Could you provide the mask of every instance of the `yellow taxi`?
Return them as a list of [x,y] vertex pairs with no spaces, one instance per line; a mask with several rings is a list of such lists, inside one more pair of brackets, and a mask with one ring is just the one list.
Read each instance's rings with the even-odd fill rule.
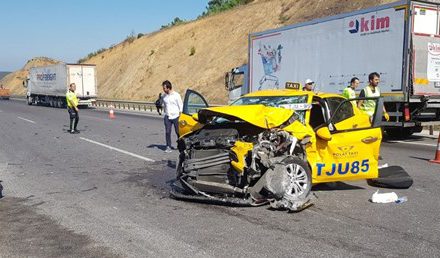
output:
[[309,205],[311,185],[318,183],[377,178],[379,153],[382,137],[380,126],[383,101],[379,98],[369,99],[376,101],[376,114],[371,118],[360,110],[350,101],[337,94],[319,93],[287,89],[254,92],[243,96],[228,106],[209,107],[202,95],[189,89],[185,94],[183,113],[179,119],[179,161],[177,169],[177,178],[180,185],[179,190],[173,191],[174,197],[184,199],[206,199],[223,203],[258,205],[268,203],[273,207],[294,210],[299,210]]

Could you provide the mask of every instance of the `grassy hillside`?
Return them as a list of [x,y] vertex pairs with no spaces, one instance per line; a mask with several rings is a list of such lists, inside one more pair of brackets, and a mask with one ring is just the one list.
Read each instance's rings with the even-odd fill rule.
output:
[[167,79],[173,82],[178,92],[183,93],[188,88],[194,89],[200,92],[212,103],[226,103],[227,95],[224,86],[224,73],[232,68],[247,62],[247,54],[248,34],[269,29],[322,17],[360,9],[386,3],[395,2],[388,0],[277,0],[256,0],[251,3],[231,10],[149,34],[133,41],[125,41],[83,62],[97,64],[98,88],[100,98],[107,98],[141,100],[153,101],[161,90],[161,82]]

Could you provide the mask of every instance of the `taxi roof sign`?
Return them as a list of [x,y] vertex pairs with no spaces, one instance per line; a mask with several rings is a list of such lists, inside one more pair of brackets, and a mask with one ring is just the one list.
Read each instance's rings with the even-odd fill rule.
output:
[[286,89],[299,90],[301,89],[301,84],[297,82],[287,82],[286,81],[285,86]]

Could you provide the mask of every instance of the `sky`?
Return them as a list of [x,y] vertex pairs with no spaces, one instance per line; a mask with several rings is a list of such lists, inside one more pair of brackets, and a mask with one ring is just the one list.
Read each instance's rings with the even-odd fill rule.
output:
[[68,63],[75,63],[81,58],[101,48],[107,48],[122,41],[133,32],[137,35],[139,33],[147,33],[159,30],[161,26],[169,23],[176,17],[186,20],[196,19],[206,8],[208,0],[76,0],[72,1],[64,0],[1,0],[0,5],[0,71],[14,71],[22,68],[29,59],[41,56],[50,57]]

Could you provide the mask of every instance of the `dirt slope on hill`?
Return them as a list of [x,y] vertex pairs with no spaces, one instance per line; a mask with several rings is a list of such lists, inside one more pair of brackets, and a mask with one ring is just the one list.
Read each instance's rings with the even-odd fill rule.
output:
[[13,95],[26,95],[26,90],[23,86],[23,81],[27,78],[28,74],[30,68],[59,63],[59,61],[44,57],[38,57],[32,59],[28,61],[24,67],[20,70],[14,72],[7,75],[1,80],[0,79],[0,84],[3,84],[5,88],[9,88]]
[[[299,0],[295,1],[279,0],[259,1],[213,16],[145,36],[130,44],[126,42],[85,62],[97,64],[100,96],[104,98],[133,99],[144,99],[153,100],[161,90],[161,82],[167,78],[174,83],[178,91],[183,93],[186,88],[191,88],[200,92],[213,103],[226,103],[227,94],[224,88],[224,73],[233,67],[240,65],[247,62],[247,43],[249,33],[279,27],[285,25],[359,9],[393,1],[367,0],[352,1],[348,0]],[[195,49],[195,54],[190,56],[191,48]]]
[[97,64],[98,88],[100,98],[107,98],[141,100],[153,101],[161,90],[161,82],[167,79],[173,82],[178,92],[183,93],[188,87],[200,92],[212,103],[226,103],[227,93],[224,88],[224,73],[232,68],[247,62],[247,54],[248,34],[286,25],[387,3],[394,2],[393,0],[256,0],[250,4],[225,12],[147,35],[131,43],[124,42],[84,62]]

